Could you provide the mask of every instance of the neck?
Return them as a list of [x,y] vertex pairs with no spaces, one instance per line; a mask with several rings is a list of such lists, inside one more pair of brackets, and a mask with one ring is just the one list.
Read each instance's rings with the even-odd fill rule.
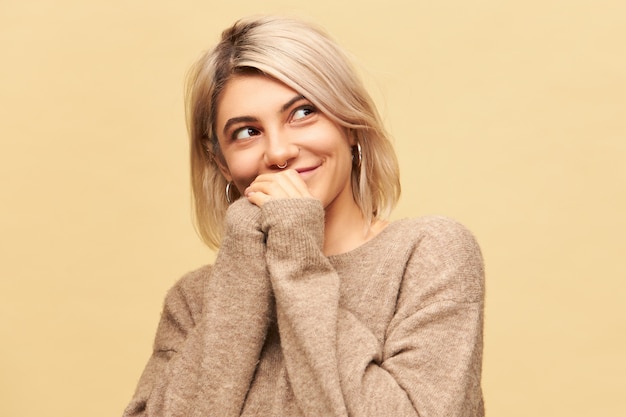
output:
[[325,217],[324,255],[329,256],[344,253],[354,249],[361,245],[374,236],[372,225],[367,220],[355,202],[347,207],[343,206],[340,210],[333,210],[332,207],[327,207]]

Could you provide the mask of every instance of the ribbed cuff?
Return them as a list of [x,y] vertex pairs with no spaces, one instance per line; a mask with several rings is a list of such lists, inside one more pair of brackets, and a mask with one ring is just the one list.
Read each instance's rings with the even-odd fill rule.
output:
[[220,252],[226,249],[230,252],[248,256],[257,256],[264,252],[264,245],[265,237],[261,229],[262,214],[261,209],[244,198],[236,201],[230,205],[226,213],[225,222],[225,231],[220,250]]
[[293,199],[282,199],[272,200],[264,204],[262,208],[262,231],[267,235],[267,245],[278,254],[292,254],[300,252],[306,253],[310,250],[318,251],[322,249],[324,238],[324,209],[320,201],[312,198],[295,198]]

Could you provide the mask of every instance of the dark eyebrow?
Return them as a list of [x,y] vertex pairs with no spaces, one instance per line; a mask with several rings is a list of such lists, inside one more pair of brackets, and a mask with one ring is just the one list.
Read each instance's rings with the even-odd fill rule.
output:
[[229,129],[233,124],[242,123],[251,123],[258,122],[258,119],[255,118],[250,116],[243,116],[241,117],[235,117],[228,120],[225,124],[223,131],[224,136],[226,136]]
[[302,95],[297,95],[290,100],[281,107],[281,112],[283,112],[287,110],[295,103],[301,100],[307,99]]

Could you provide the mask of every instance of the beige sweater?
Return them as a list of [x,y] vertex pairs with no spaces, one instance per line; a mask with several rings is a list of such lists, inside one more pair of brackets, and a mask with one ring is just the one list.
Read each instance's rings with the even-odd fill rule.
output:
[[214,264],[185,275],[168,294],[154,344],[154,350],[124,416],[353,416],[357,417],[390,416],[484,416],[481,379],[484,278],[481,253],[472,235],[458,223],[439,217],[401,220],[392,223],[373,239],[349,253],[328,257],[322,255],[324,212],[320,202],[310,199],[273,200],[260,209],[241,198],[228,208],[224,241]]

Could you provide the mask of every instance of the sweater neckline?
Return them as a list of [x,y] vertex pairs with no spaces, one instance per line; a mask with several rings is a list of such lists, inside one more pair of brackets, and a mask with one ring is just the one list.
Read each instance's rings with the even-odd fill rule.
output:
[[346,252],[334,255],[328,256],[328,258],[332,263],[339,262],[359,256],[369,251],[374,247],[379,246],[381,242],[386,242],[389,234],[390,236],[393,232],[405,219],[397,220],[391,222],[374,237],[353,249]]

